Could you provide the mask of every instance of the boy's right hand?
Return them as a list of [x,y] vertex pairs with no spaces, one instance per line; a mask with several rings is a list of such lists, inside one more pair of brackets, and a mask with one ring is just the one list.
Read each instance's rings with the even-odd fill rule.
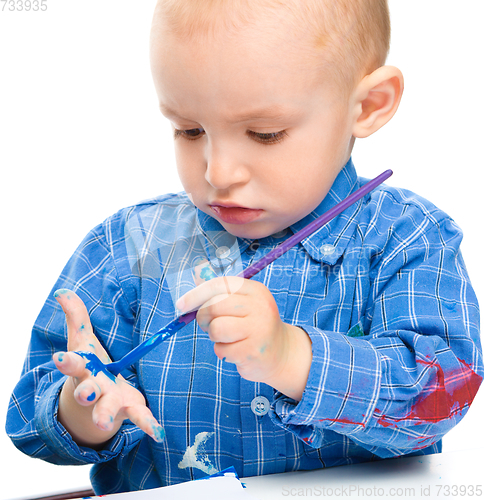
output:
[[[69,376],[60,394],[58,418],[77,443],[82,446],[98,447],[115,435],[124,420],[128,419],[158,442],[164,439],[164,431],[147,407],[144,396],[119,374],[114,381],[101,372],[94,376],[86,367],[86,360],[73,352],[56,353],[53,358],[56,367],[65,375]],[[65,312],[68,332],[68,351],[93,351],[103,363],[110,363],[109,357],[93,332],[87,309],[81,299],[73,291],[62,289],[55,292],[55,297]]]

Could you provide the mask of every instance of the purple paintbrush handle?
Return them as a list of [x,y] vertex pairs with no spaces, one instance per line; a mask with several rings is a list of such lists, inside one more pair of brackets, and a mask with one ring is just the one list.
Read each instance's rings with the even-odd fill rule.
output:
[[387,179],[393,174],[392,170],[388,170],[371,180],[339,203],[289,238],[259,260],[241,272],[238,276],[249,279],[297,244],[323,226],[343,211],[370,192]]

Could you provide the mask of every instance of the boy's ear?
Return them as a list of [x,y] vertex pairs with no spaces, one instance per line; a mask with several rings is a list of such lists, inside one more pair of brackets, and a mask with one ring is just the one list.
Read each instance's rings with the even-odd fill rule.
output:
[[369,75],[363,78],[355,90],[356,120],[353,127],[353,136],[359,138],[364,138],[369,136],[375,132],[389,121],[395,113],[399,105],[402,96],[404,85],[403,75],[398,68],[391,66],[384,66],[379,68]]

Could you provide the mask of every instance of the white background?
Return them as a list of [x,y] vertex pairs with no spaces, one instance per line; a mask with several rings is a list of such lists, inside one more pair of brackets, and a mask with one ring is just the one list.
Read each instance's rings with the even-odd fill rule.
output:
[[[64,264],[86,233],[103,219],[124,206],[155,195],[181,190],[174,164],[170,129],[158,111],[148,63],[148,34],[155,0],[47,0],[46,12],[0,12],[0,52],[1,280],[2,355],[0,399],[2,417],[6,414],[9,395],[19,375],[29,340],[29,330]],[[390,0],[393,28],[392,50],[388,62],[401,68],[407,81],[401,108],[391,122],[372,137],[357,142],[353,157],[360,175],[371,178],[390,167],[395,171],[389,183],[410,189],[426,197],[452,215],[465,231],[463,253],[479,299],[484,297],[484,275],[481,265],[482,242],[483,162],[478,146],[483,130],[483,73],[482,69],[484,2],[475,0]],[[25,457],[13,447],[2,429],[0,437],[2,463],[0,500],[89,485],[87,467],[58,467]],[[483,448],[484,389],[462,423],[444,439],[444,450]]]

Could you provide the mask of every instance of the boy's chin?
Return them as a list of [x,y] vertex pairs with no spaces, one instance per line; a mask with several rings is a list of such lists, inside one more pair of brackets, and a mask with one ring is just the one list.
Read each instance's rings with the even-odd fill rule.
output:
[[229,224],[222,222],[221,223],[225,230],[236,237],[252,240],[261,239],[283,231],[276,226],[260,221],[255,221],[247,224]]

